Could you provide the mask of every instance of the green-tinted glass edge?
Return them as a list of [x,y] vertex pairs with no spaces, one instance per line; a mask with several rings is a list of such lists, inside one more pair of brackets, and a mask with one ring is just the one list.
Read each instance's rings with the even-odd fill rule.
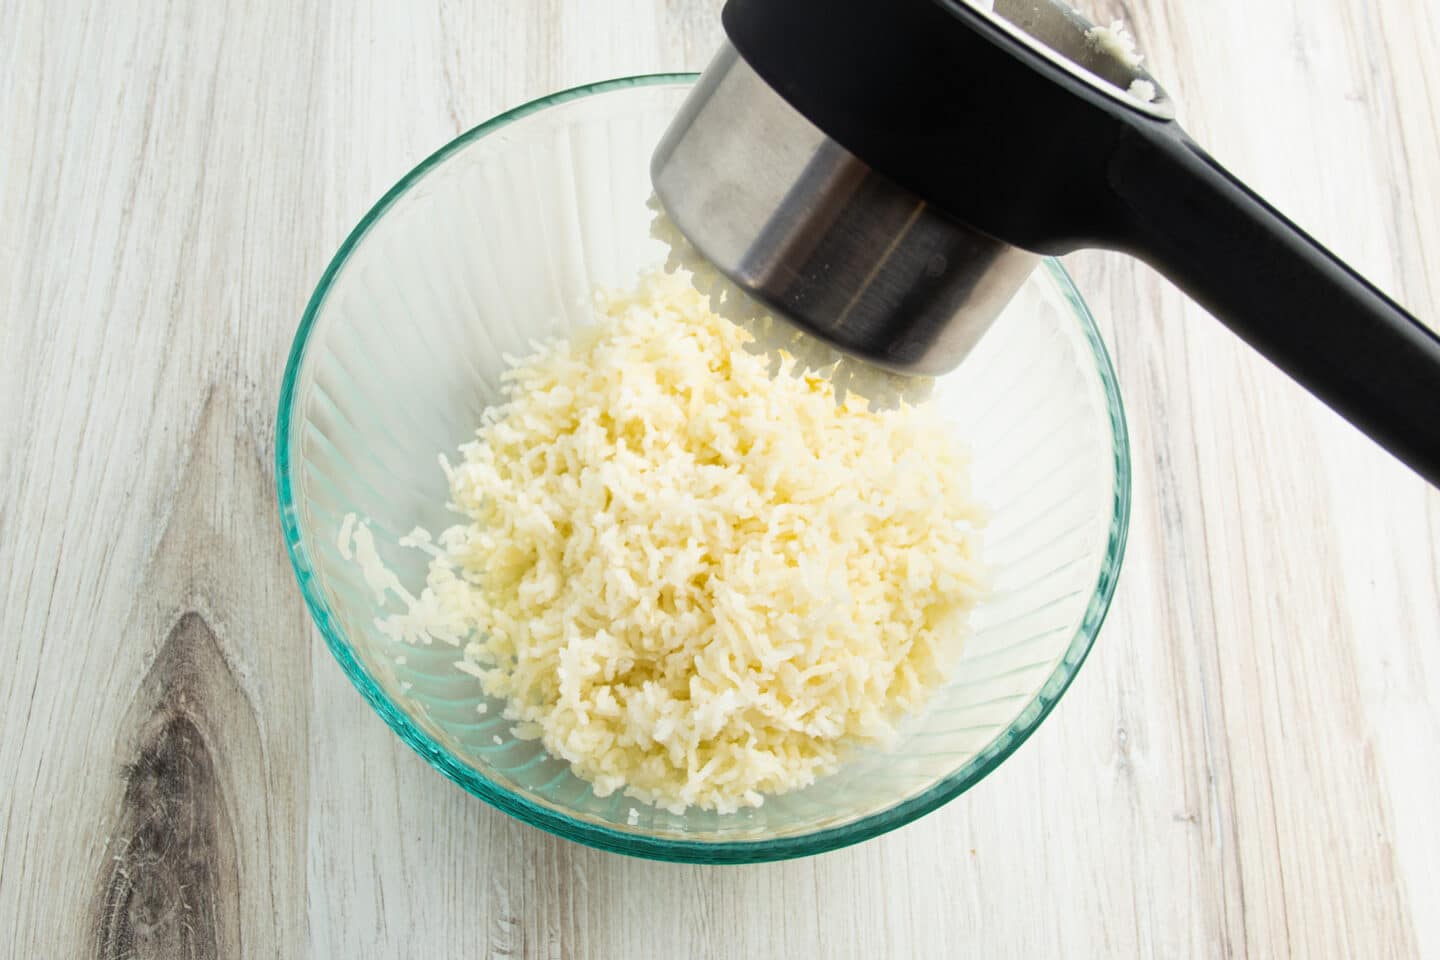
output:
[[289,467],[292,416],[296,382],[312,327],[334,279],[355,246],[390,206],[427,172],[463,146],[536,111],[582,97],[639,86],[694,83],[698,73],[662,73],[615,79],[572,88],[519,106],[463,133],[429,156],[390,189],[350,233],[328,265],[307,304],[290,351],[280,393],[276,437],[276,484],[280,517],[287,548],[303,597],[332,654],[363,697],[406,743],[449,779],[507,814],[559,836],[608,851],[666,861],[706,863],[755,863],[812,855],[864,841],[904,825],[946,803],[981,781],[1027,739],[1059,701],[1087,656],[1107,614],[1121,568],[1129,524],[1131,483],[1127,425],[1114,368],[1090,311],[1064,268],[1052,258],[1044,264],[1081,321],[1082,330],[1095,358],[1105,394],[1113,446],[1115,485],[1107,550],[1091,600],[1074,638],[1038,695],[1004,733],[954,773],[922,793],[854,823],[802,835],[755,841],[709,842],[652,837],[579,821],[515,795],[452,756],[394,706],[353,654],[317,585],[312,566],[302,546]]

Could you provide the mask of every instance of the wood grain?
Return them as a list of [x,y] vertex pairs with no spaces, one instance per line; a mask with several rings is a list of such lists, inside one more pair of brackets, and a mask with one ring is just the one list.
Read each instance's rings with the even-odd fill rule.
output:
[[172,629],[145,678],[134,706],[142,716],[121,725],[137,734],[133,761],[120,772],[125,785],[109,846],[115,853],[100,871],[102,879],[90,912],[96,921],[95,952],[101,957],[235,955],[241,942],[237,903],[240,893],[234,829],[210,746],[220,731],[205,730],[214,716],[245,716],[246,704],[226,666],[217,638],[199,614],[188,611]]
[[[384,190],[439,143],[504,108],[558,88],[620,74],[702,67],[718,39],[717,0],[476,0],[118,4],[0,0],[0,742],[0,957],[411,956],[611,957],[1268,956],[1440,956],[1440,516],[1440,497],[1258,358],[1146,268],[1110,254],[1074,255],[1067,264],[1101,319],[1127,400],[1135,467],[1135,509],[1126,569],[1103,638],[1053,718],[983,785],[929,818],[862,846],[799,862],[720,870],[632,861],[568,844],[512,821],[452,787],[396,740],[349,686],[314,634],[287,567],[272,501],[273,416],[284,357],[307,294],[344,234]],[[1440,12],[1430,0],[1318,0],[1302,5],[1105,0],[1091,10],[1131,22],[1193,133],[1238,174],[1424,318],[1439,318]]]

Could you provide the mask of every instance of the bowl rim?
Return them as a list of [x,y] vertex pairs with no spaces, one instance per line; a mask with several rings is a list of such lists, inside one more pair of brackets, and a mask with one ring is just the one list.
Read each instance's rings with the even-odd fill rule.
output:
[[503,812],[553,834],[611,852],[664,861],[706,863],[756,863],[812,855],[871,839],[904,825],[958,797],[992,772],[1034,732],[1066,691],[1085,660],[1106,617],[1122,565],[1130,518],[1131,472],[1127,425],[1114,367],[1092,315],[1067,272],[1055,259],[1046,259],[1043,264],[1078,319],[1097,366],[1104,391],[1111,435],[1115,481],[1106,553],[1082,621],[1050,676],[1007,728],[960,768],[916,795],[850,823],[806,833],[764,839],[708,841],[660,837],[582,821],[518,795],[457,758],[427,734],[387,696],[352,651],[336,617],[317,584],[313,565],[301,540],[290,453],[297,384],[311,332],[336,277],[360,241],[396,201],[431,170],[461,148],[528,115],[572,100],[639,87],[694,84],[697,72],[635,75],[577,86],[524,103],[460,134],[409,171],[369,210],[338,248],[308,301],[289,352],[277,410],[275,476],[280,517],[288,554],[305,602],[330,651],[357,690],[386,723],[407,744],[450,780]]

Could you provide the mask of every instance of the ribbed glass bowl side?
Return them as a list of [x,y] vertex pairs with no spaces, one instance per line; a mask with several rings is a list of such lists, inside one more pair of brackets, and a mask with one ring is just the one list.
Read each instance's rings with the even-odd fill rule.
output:
[[366,519],[388,564],[412,588],[423,582],[423,556],[394,544],[417,524],[436,531],[453,522],[436,457],[470,438],[483,410],[496,399],[505,358],[584,322],[594,286],[624,284],[664,254],[647,236],[648,152],[688,90],[692,75],[663,75],[611,81],[537,100],[469,131],[426,160],[383,198],[343,244],[310,300],[294,342],[282,387],[277,432],[277,487],[284,535],[303,595],[330,649],[361,694],[408,744],[463,788],[526,822],[597,847],[661,859],[709,862],[763,861],[815,853],[875,836],[941,805],[983,778],[1035,729],[1073,679],[1104,619],[1120,567],[1129,515],[1129,448],[1115,376],[1092,318],[1062,267],[1047,261],[961,369],[940,381],[935,400],[973,451],[976,492],[993,510],[985,547],[995,580],[953,680],[890,750],[862,750],[835,775],[749,812],[672,815],[617,795],[601,798],[535,744],[513,738],[494,701],[478,713],[476,684],[453,668],[454,649],[402,647],[381,636],[374,621],[383,614],[355,564],[341,558],[335,540],[346,513]]

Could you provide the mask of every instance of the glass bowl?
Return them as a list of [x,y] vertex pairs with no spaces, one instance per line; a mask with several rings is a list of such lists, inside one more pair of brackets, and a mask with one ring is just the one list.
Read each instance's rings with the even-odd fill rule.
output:
[[602,799],[536,743],[513,738],[498,702],[477,713],[478,683],[453,667],[454,648],[398,646],[376,630],[379,609],[360,571],[337,551],[338,528],[351,511],[368,520],[384,560],[412,589],[423,583],[424,555],[394,544],[416,525],[437,531],[454,522],[437,456],[468,440],[496,394],[505,356],[525,353],[530,342],[584,323],[592,287],[627,283],[664,256],[648,235],[649,152],[695,78],[687,73],[615,80],[557,94],[512,110],[460,136],[424,161],[384,196],[342,244],[308,304],[289,356],[278,411],[277,488],[284,535],[305,600],[330,649],[359,691],[403,740],[464,789],[525,822],[574,840],[626,854],[678,861],[753,862],[812,854],[877,836],[940,806],[974,785],[1018,747],[1052,709],[1091,648],[1114,590],[1127,530],[1130,481],[1125,423],[1112,367],[1085,304],[1058,263],[1046,262],[962,367],[938,383],[934,399],[973,451],[975,492],[992,510],[984,546],[994,590],[973,615],[973,632],[951,681],[888,749],[860,749],[839,771],[807,788],[733,814],[667,813],[616,793]]

